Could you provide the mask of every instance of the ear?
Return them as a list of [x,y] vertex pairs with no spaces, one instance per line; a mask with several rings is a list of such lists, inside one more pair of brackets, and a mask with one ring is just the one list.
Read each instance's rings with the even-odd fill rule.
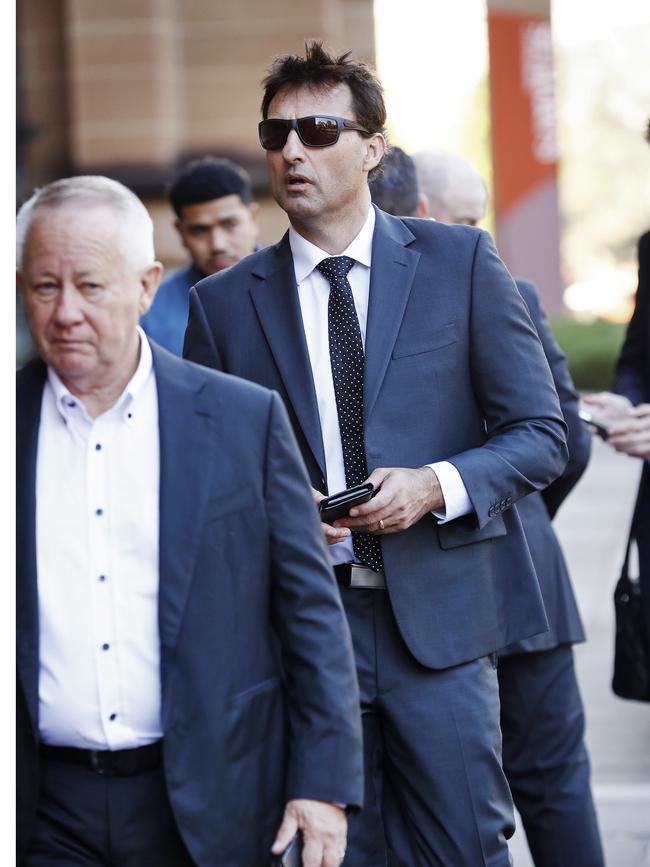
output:
[[418,205],[416,211],[416,216],[421,218],[425,218],[429,216],[429,202],[427,196],[423,193],[418,193]]
[[140,295],[139,304],[139,315],[141,316],[148,312],[152,304],[161,280],[163,270],[163,266],[159,261],[155,261],[152,265],[147,268],[140,277],[140,281],[142,290]]
[[260,229],[259,222],[260,208],[259,204],[255,202],[251,202],[247,207],[248,207],[250,213],[256,230],[255,237],[259,239],[259,233]]
[[384,137],[381,133],[375,133],[371,136],[363,139],[365,146],[364,171],[369,172],[379,164],[384,155],[387,146]]

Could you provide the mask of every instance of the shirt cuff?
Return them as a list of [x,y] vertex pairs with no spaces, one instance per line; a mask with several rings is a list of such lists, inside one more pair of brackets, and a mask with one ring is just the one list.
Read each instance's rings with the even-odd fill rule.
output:
[[449,462],[443,461],[427,465],[436,473],[444,499],[444,508],[437,510],[433,510],[432,514],[438,519],[439,524],[443,524],[473,512],[473,507],[459,472],[455,466]]

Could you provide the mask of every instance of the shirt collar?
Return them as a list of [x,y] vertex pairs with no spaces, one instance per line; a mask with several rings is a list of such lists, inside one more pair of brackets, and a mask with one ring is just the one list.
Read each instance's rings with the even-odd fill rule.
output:
[[[112,409],[128,401],[132,402],[137,398],[153,369],[153,359],[150,345],[142,328],[138,326],[138,331],[140,339],[140,349],[138,366],[132,377],[115,403]],[[48,366],[47,372],[48,382],[53,392],[57,408],[63,418],[67,419],[70,410],[79,406],[86,412],[82,401],[74,395],[69,390],[52,367]]]
[[[289,241],[293,258],[296,280],[299,285],[316,267],[324,258],[329,258],[330,254],[324,251],[300,235],[291,225],[289,231]],[[349,256],[366,267],[370,267],[372,255],[372,244],[375,221],[375,208],[371,205],[366,219],[360,231],[347,248],[340,255]]]

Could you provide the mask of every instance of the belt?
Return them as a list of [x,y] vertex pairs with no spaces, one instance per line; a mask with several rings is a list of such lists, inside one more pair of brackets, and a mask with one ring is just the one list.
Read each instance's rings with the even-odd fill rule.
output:
[[386,583],[385,576],[383,571],[376,572],[369,568],[358,564],[351,563],[334,565],[334,571],[337,581],[341,586],[357,588],[372,589],[386,589]]
[[139,748],[116,750],[91,750],[72,747],[64,747],[45,744],[40,744],[40,755],[46,759],[84,766],[101,775],[114,776],[131,776],[159,766],[162,760],[162,740]]

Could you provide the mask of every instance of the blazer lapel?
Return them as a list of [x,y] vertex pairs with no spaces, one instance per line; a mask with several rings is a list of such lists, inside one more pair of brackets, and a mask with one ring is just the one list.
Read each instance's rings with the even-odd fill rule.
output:
[[176,641],[192,578],[202,524],[212,480],[215,453],[214,414],[217,410],[201,397],[206,379],[200,370],[180,361],[152,343],[158,398],[160,445],[159,550],[159,624],[161,643],[171,648]]
[[22,686],[31,720],[36,730],[38,723],[39,635],[36,558],[36,463],[42,394],[46,376],[46,366],[40,360],[31,363],[19,373],[16,406],[16,496],[17,500],[16,521],[16,613],[17,635],[17,668],[19,681]]
[[376,220],[373,240],[368,315],[366,334],[364,388],[364,422],[368,420],[377,398],[400,327],[413,282],[420,254],[406,246],[414,240],[414,236],[400,220],[390,217],[376,208]]
[[296,286],[294,267],[287,233],[280,243],[269,252],[269,256],[261,260],[253,274],[261,280],[251,290],[252,299],[276,363],[293,410],[321,472],[325,476],[325,460],[317,401]]

